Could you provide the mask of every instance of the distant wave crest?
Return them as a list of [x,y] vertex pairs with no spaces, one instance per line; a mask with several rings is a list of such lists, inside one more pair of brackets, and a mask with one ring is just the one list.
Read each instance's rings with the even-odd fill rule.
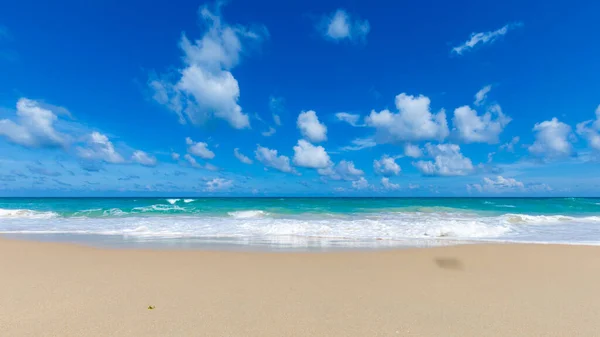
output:
[[58,217],[57,213],[49,211],[43,212],[45,211],[37,211],[25,209],[0,209],[0,219],[5,218],[16,218],[39,219],[49,219],[53,218]]
[[243,211],[239,211],[229,212],[228,215],[236,219],[243,219],[260,218],[265,216],[269,214],[268,213],[264,211],[260,210],[245,210]]

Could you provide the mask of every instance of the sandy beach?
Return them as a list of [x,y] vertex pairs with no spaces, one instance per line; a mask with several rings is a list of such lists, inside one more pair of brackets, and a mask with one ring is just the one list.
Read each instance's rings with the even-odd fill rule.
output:
[[3,336],[359,336],[598,336],[600,329],[600,303],[597,294],[600,283],[600,247],[540,245],[475,245],[387,251],[325,253],[263,253],[192,251],[106,250],[67,244],[45,243],[0,239],[0,324]]

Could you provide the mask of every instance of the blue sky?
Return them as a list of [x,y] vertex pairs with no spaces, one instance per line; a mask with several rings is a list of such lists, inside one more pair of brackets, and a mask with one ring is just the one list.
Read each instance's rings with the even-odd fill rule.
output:
[[593,1],[505,2],[379,1],[242,1],[216,2],[174,1],[157,4],[135,1],[64,1],[57,3],[24,0],[5,4],[0,12],[0,196],[256,195],[415,196],[544,195],[592,196],[600,191],[600,71],[597,16],[600,4]]

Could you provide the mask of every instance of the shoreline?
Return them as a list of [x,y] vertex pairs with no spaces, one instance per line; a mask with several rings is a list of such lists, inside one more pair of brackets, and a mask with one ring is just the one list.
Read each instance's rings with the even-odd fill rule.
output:
[[591,336],[597,332],[600,303],[594,295],[600,282],[600,247],[586,246],[510,244],[477,244],[427,248],[315,253],[286,253],[180,250],[101,249],[73,244],[35,242],[0,238],[0,299],[0,325],[8,336],[257,336],[534,336]]
[[523,245],[600,247],[600,243],[583,241],[579,242],[561,241],[555,242],[521,241],[469,239],[448,239],[442,238],[420,239],[389,239],[355,240],[325,237],[283,237],[276,241],[262,240],[248,241],[249,237],[238,241],[219,238],[193,237],[189,238],[173,238],[127,239],[120,235],[80,234],[64,233],[0,233],[0,239],[28,242],[53,243],[111,250],[190,251],[237,252],[243,253],[248,252],[271,253],[329,253],[387,251],[394,250],[426,249],[468,245]]

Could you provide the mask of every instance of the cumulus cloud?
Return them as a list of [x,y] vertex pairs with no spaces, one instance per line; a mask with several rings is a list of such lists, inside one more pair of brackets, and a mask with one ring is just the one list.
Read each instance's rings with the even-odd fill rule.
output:
[[460,45],[452,48],[452,52],[458,55],[461,55],[466,52],[471,50],[479,44],[483,45],[486,44],[490,44],[494,42],[499,38],[507,34],[509,30],[511,30],[523,26],[522,22],[516,22],[514,23],[510,23],[494,31],[482,32],[476,33],[472,33],[469,39]]
[[369,22],[352,16],[349,13],[342,9],[338,9],[332,14],[324,16],[321,21],[317,26],[317,28],[326,39],[333,41],[337,41],[346,40],[356,42],[366,42],[366,37],[370,30]]
[[327,140],[327,128],[324,124],[320,123],[315,111],[310,110],[308,111],[302,111],[299,115],[297,121],[297,126],[303,136],[308,140],[314,143],[321,142]]
[[388,177],[382,177],[381,182],[382,185],[384,189],[391,190],[396,190],[400,189],[400,185],[398,184],[391,183]]
[[233,182],[234,181],[221,178],[213,178],[213,179],[206,182],[206,191],[212,192],[217,191],[225,190],[230,188],[233,186]]
[[486,85],[488,86],[485,86],[481,89],[475,94],[475,98],[474,105],[478,106],[483,104],[487,97],[487,95],[491,90],[491,85]]
[[171,158],[176,161],[178,161],[180,158],[180,154],[175,152],[174,151],[171,155]]
[[462,154],[458,145],[452,144],[440,144],[434,145],[427,143],[425,147],[429,157],[433,158],[433,161],[419,161],[413,164],[423,175],[436,176],[462,176],[473,172],[474,167],[470,159],[466,157]]
[[157,159],[153,156],[150,155],[145,152],[140,150],[137,150],[133,152],[131,159],[132,161],[140,164],[144,166],[155,166],[157,163]]
[[271,149],[257,145],[257,149],[255,151],[255,158],[264,165],[278,170],[283,172],[290,173],[294,171],[290,164],[290,161],[288,157],[283,155],[278,155],[278,150]]
[[395,113],[391,112],[387,109],[379,112],[373,111],[365,119],[366,125],[376,128],[377,132],[377,139],[382,142],[401,142],[431,140],[443,140],[449,133],[445,112],[443,109],[436,114],[432,114],[430,110],[430,99],[424,95],[414,96],[403,93],[396,96],[395,104],[399,112]]
[[486,113],[481,116],[477,115],[478,112],[465,105],[454,110],[453,124],[457,131],[459,138],[466,143],[497,143],[500,134],[511,120],[508,116],[504,115],[499,105],[495,104],[490,106]]
[[186,143],[188,146],[188,152],[193,155],[204,159],[211,159],[215,157],[215,153],[208,149],[208,144],[204,142],[195,142],[189,137],[186,138]]
[[293,147],[294,153],[293,161],[295,165],[302,167],[317,169],[322,169],[328,167],[332,164],[329,156],[325,150],[322,146],[317,146],[313,145],[305,140],[300,139],[297,144],[297,145]]
[[241,153],[238,148],[235,148],[234,151],[234,156],[241,162],[245,164],[252,164],[253,162],[250,158]]
[[58,119],[57,115],[52,111],[43,107],[39,102],[25,98],[22,98],[17,101],[16,120],[4,119],[0,120],[0,136],[4,137],[11,142],[22,146],[31,148],[40,147],[64,147],[68,145],[68,136],[55,129],[55,124]]
[[595,111],[596,116],[596,120],[590,120],[577,124],[576,128],[577,134],[586,139],[590,147],[595,150],[600,151],[600,104]]
[[405,156],[413,158],[419,158],[424,155],[423,154],[422,151],[417,145],[413,145],[408,143],[404,145],[404,152]]
[[371,138],[357,138],[351,141],[352,145],[348,145],[340,148],[341,151],[356,151],[361,150],[366,148],[370,148],[375,146],[378,144]]
[[550,159],[570,156],[573,152],[573,148],[570,139],[572,135],[570,126],[561,122],[556,118],[552,118],[551,120],[535,124],[533,130],[535,133],[535,143],[528,148],[530,153],[536,156]]
[[177,114],[181,123],[188,121],[194,124],[202,124],[207,120],[214,117],[227,121],[233,128],[240,129],[250,127],[249,116],[243,112],[238,102],[240,95],[240,90],[238,82],[230,71],[239,63],[241,56],[248,44],[260,42],[269,35],[264,26],[250,28],[239,25],[232,26],[225,23],[220,16],[221,1],[217,3],[214,13],[206,5],[199,11],[202,24],[207,28],[204,34],[199,40],[191,41],[183,33],[179,45],[183,52],[184,67],[176,74],[177,81],[172,81],[167,75],[163,78],[151,78],[148,83],[153,93],[153,99]]
[[351,125],[351,126],[358,127],[362,126],[364,125],[358,123],[360,119],[360,115],[358,114],[352,114],[344,112],[340,112],[335,114],[336,118],[341,121],[345,122]]
[[488,192],[495,192],[497,193],[509,191],[524,191],[526,188],[524,183],[513,178],[506,178],[502,176],[497,176],[492,178],[486,177],[483,178],[483,184],[467,184],[467,188],[469,191]]
[[373,165],[374,170],[376,174],[382,175],[387,177],[397,175],[401,172],[401,167],[395,162],[395,158],[387,155],[383,155],[380,160],[374,160]]
[[514,152],[514,146],[519,143],[520,139],[520,137],[519,136],[515,136],[508,142],[500,146],[499,149],[502,150],[509,152]]
[[341,180],[350,181],[357,180],[360,176],[364,175],[364,171],[357,169],[352,161],[341,160],[337,165],[333,166],[333,165],[323,169],[319,169],[318,173],[323,176],[327,176],[334,180]]
[[352,182],[352,186],[353,188],[358,190],[362,190],[370,188],[370,184],[368,182],[364,177],[360,177],[359,179]]
[[113,144],[106,135],[100,133],[95,131],[90,134],[87,138],[86,147],[77,147],[76,152],[78,156],[84,159],[94,161],[98,161],[115,164],[123,163],[125,161],[122,155],[117,152]]

